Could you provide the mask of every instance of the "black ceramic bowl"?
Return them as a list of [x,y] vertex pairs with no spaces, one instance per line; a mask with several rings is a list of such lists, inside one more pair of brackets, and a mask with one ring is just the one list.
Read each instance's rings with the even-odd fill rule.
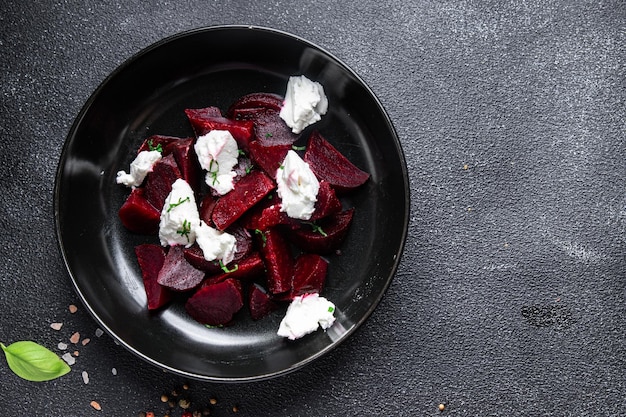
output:
[[[55,188],[55,208],[56,226],[61,252],[77,293],[100,326],[122,345],[143,359],[165,370],[197,379],[212,381],[249,381],[272,377],[292,371],[325,354],[357,329],[377,306],[395,274],[406,237],[409,214],[409,190],[406,166],[399,141],[389,118],[372,92],[354,72],[332,55],[307,41],[279,31],[250,26],[226,26],[199,29],[172,36],[145,49],[115,70],[97,89],[82,109],[70,131],[59,163]],[[142,140],[152,134],[189,136],[193,134],[183,109],[218,105],[224,112],[235,99],[251,91],[284,94],[289,76],[302,74],[323,84],[330,103],[329,112],[315,126],[331,143],[355,164],[372,175],[370,180],[358,190],[343,198],[344,206],[356,208],[353,223],[340,255],[329,257],[329,273],[323,295],[336,303],[336,322],[327,332],[319,331],[294,342],[275,335],[285,309],[254,323],[245,308],[237,315],[235,325],[224,328],[208,328],[192,320],[186,313],[182,302],[175,302],[159,312],[148,312],[141,276],[133,248],[140,243],[158,243],[157,236],[139,236],[128,232],[121,224],[117,214],[129,191],[115,182],[116,171],[128,168]]]

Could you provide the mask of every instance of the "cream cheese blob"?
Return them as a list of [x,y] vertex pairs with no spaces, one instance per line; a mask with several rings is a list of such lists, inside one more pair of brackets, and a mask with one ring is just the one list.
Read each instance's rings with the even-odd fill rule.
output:
[[328,100],[320,83],[311,81],[303,75],[299,76],[291,76],[288,82],[283,105],[280,111],[279,115],[292,130],[293,133],[298,134],[308,126],[320,120],[322,115],[326,114],[328,107]]
[[200,224],[196,231],[196,241],[203,252],[204,257],[207,261],[222,260],[223,264],[226,265],[232,261],[234,257],[236,249],[236,238],[232,235],[228,233],[220,231],[208,225],[204,222],[200,220]]
[[286,212],[288,216],[297,219],[306,220],[310,219],[315,209],[314,205],[317,200],[317,195],[319,191],[319,182],[307,163],[303,161],[295,151],[289,150],[284,160],[276,172],[277,192],[281,200],[281,211]]
[[189,247],[196,241],[196,231],[200,222],[199,214],[194,195],[193,190],[185,180],[181,179],[177,179],[172,185],[172,189],[166,199],[160,216],[159,233],[160,242],[162,246],[184,245],[185,247]]
[[288,308],[285,316],[280,323],[277,335],[295,340],[315,331],[320,327],[325,330],[331,326],[335,320],[334,314],[335,306],[332,302],[316,293],[302,295],[294,298]]
[[155,150],[153,151],[143,151],[139,152],[136,158],[131,162],[129,171],[129,174],[122,170],[117,173],[116,182],[130,187],[139,187],[147,175],[152,169],[155,163],[159,161],[162,157],[161,153]]
[[231,133],[225,130],[213,130],[208,133],[199,137],[198,138],[194,147],[200,166],[207,171],[205,180],[207,184],[221,195],[226,194],[234,188],[233,180],[236,174],[232,169],[238,162],[239,150],[236,142]]

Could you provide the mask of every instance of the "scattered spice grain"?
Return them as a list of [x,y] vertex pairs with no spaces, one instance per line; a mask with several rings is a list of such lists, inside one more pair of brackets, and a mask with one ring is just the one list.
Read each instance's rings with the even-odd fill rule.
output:
[[88,371],[82,371],[82,377],[84,384],[88,384],[89,382],[89,376],[87,372]]
[[76,344],[79,342],[80,338],[80,334],[79,332],[75,332],[69,339],[71,343]]
[[76,312],[78,309],[76,305],[71,304],[68,308],[70,313],[72,314],[76,313]]
[[88,338],[84,338],[86,339],[83,339],[81,343],[82,343],[83,346],[87,345],[90,341],[90,339]]
[[63,324],[64,323],[57,322],[55,323],[51,323],[50,326],[53,329],[58,331],[62,328]]
[[438,407],[439,411],[444,411],[445,409],[445,404],[441,403],[440,403]]
[[213,405],[217,404],[217,399],[215,398],[211,398],[209,401],[211,405]]
[[100,404],[96,401],[91,401],[90,403],[91,407],[98,411],[101,411],[102,409]]

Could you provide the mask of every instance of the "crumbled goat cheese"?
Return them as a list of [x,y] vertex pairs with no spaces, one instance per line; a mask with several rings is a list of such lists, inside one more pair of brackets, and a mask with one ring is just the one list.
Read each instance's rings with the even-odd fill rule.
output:
[[159,238],[162,246],[183,245],[189,247],[195,242],[196,236],[196,229],[198,228],[200,220],[193,191],[187,182],[182,179],[178,179],[173,183],[171,192],[166,199],[160,216],[159,233]]
[[238,162],[238,158],[239,152],[237,143],[231,134],[225,130],[213,130],[205,135],[199,137],[194,147],[200,166],[207,171],[205,181],[209,186],[217,191],[220,195],[224,195],[233,189],[233,180],[236,174],[232,169]]
[[296,152],[289,150],[284,160],[276,173],[277,192],[281,200],[281,211],[286,212],[289,217],[304,220],[309,220],[315,209],[314,205],[317,200],[317,195],[319,191],[319,182],[307,163],[302,160]]
[[284,103],[280,111],[280,116],[292,130],[293,133],[298,134],[308,126],[320,120],[322,115],[326,114],[328,107],[328,100],[321,84],[312,81],[302,75],[290,77],[287,86]]
[[141,151],[134,160],[130,163],[130,174],[122,170],[117,173],[116,182],[119,184],[123,184],[129,187],[139,187],[147,175],[152,169],[155,163],[159,161],[162,157],[161,153],[155,150],[156,151]]
[[223,264],[226,265],[232,261],[236,250],[236,238],[232,235],[228,233],[220,231],[209,226],[201,220],[200,224],[196,231],[196,241],[203,252],[204,257],[207,261],[222,260]]
[[288,308],[285,316],[281,321],[277,335],[295,340],[315,331],[320,327],[325,330],[331,326],[335,320],[334,314],[335,309],[335,305],[324,297],[320,297],[318,293],[306,294],[294,298]]

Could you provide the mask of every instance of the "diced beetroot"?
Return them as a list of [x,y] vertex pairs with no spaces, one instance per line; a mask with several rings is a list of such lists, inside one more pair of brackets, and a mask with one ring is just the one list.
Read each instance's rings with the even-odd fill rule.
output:
[[160,148],[162,153],[164,153],[166,146],[181,139],[179,137],[160,135],[152,135],[144,140],[137,152],[138,153],[142,151],[158,150]]
[[301,136],[298,134],[294,134],[291,130],[281,118],[278,111],[262,108],[239,109],[235,111],[237,119],[250,121],[254,123],[254,139],[264,145],[287,144],[291,145]]
[[241,97],[234,103],[233,103],[226,113],[229,118],[235,118],[234,115],[235,110],[255,108],[261,108],[270,109],[276,111],[280,111],[284,101],[283,97],[277,94],[269,93],[251,93]]
[[294,262],[290,249],[286,241],[278,229],[274,228],[270,228],[259,235],[258,239],[260,240],[259,245],[261,254],[265,262],[267,273],[267,279],[269,291],[273,294],[277,294],[284,293],[291,290]]
[[294,269],[293,282],[293,286],[291,294],[292,298],[306,293],[321,293],[325,284],[328,266],[328,262],[320,256],[316,254],[301,254],[296,260]]
[[245,281],[249,281],[254,279],[264,272],[265,268],[265,265],[261,257],[258,252],[252,252],[248,257],[238,262],[232,262],[227,265],[227,269],[231,272],[224,272],[220,269],[221,272],[213,275],[208,275],[201,284],[201,286],[211,285],[225,280],[229,278],[239,279]]
[[270,194],[273,198],[264,200],[253,207],[242,217],[241,222],[244,227],[249,230],[258,230],[262,231],[279,224],[288,224],[293,222],[286,213],[280,211],[280,200],[276,194]]
[[184,138],[169,144],[165,147],[164,152],[165,155],[169,154],[173,155],[183,178],[197,194],[200,190],[201,178],[201,171],[194,148],[194,138]]
[[121,207],[118,213],[122,223],[127,229],[133,232],[141,234],[152,234],[158,231],[160,219],[160,211],[147,201],[144,196],[144,188],[134,188]]
[[311,169],[319,180],[323,180],[328,182],[339,191],[343,192],[351,190],[365,183],[369,179],[369,174],[358,168],[353,164],[324,138],[320,134],[318,131],[314,131],[310,136],[306,152],[303,159],[308,163]]
[[236,263],[244,259],[249,255],[252,250],[253,245],[251,236],[249,232],[244,228],[238,224],[233,224],[225,231],[234,236],[236,240],[236,248],[232,263],[233,262]]
[[218,107],[210,106],[210,107],[195,109],[185,109],[184,111],[188,118],[200,119],[204,118],[213,117],[222,117],[221,111]]
[[279,304],[274,301],[266,291],[257,284],[253,284],[250,288],[248,302],[251,318],[254,320],[258,320],[268,315],[279,308]]
[[327,217],[318,221],[315,228],[310,224],[303,224],[298,230],[290,230],[288,234],[290,240],[305,252],[321,254],[328,254],[339,248],[347,234],[353,217],[354,207],[344,211]]
[[210,226],[213,226],[213,222],[211,217],[214,208],[217,201],[211,194],[206,194],[202,199],[200,203],[199,212],[200,219]]
[[171,298],[171,293],[167,288],[160,285],[157,281],[158,275],[164,263],[165,257],[165,251],[161,246],[153,244],[143,244],[135,247],[135,252],[142,274],[142,278],[147,298],[147,306],[149,310],[155,310],[167,304]]
[[162,285],[176,291],[187,291],[193,289],[201,283],[206,273],[195,268],[185,259],[183,247],[179,245],[170,247],[170,248],[165,258],[165,262],[158,276],[157,282]]
[[242,289],[241,284],[238,280],[230,278],[222,282],[211,285],[203,286],[199,289],[187,301],[185,307],[190,316],[200,323],[215,326],[221,326],[229,324],[233,320],[233,315],[241,309],[243,305]]
[[249,142],[251,141],[254,133],[254,122],[247,120],[234,120],[219,116],[207,116],[191,112],[187,109],[186,112],[193,129],[197,136],[201,136],[206,134],[212,130],[226,130],[230,132],[240,148],[247,150]]
[[182,176],[177,164],[173,155],[168,155],[159,160],[153,167],[152,171],[148,173],[145,186],[145,199],[149,202],[160,212],[162,209],[166,198],[171,191],[173,183]]
[[218,262],[214,261],[207,261],[202,250],[196,243],[188,248],[186,248],[182,251],[187,262],[197,269],[205,272],[208,274],[215,274],[221,272],[221,269]]
[[249,209],[261,200],[275,188],[275,182],[261,171],[253,171],[234,184],[234,189],[219,199],[214,208],[212,215],[212,219],[217,229],[224,230],[233,223]]
[[292,148],[292,144],[286,144],[264,145],[259,140],[255,140],[250,143],[249,153],[253,164],[259,167],[272,178],[276,179],[276,172],[284,160],[288,152]]
[[342,208],[342,205],[335,192],[327,181],[320,181],[320,186],[317,197],[317,200],[314,207],[314,211],[309,221],[315,221],[333,214],[340,212]]

